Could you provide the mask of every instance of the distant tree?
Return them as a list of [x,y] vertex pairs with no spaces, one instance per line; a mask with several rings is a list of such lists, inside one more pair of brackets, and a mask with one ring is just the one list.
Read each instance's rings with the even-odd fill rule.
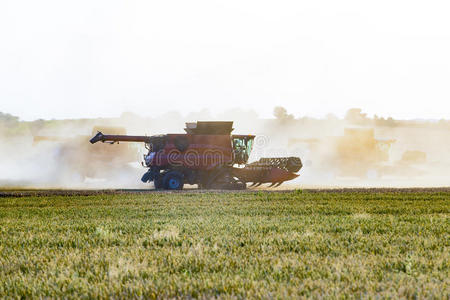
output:
[[0,112],[0,122],[6,124],[13,124],[19,122],[19,117],[17,117],[7,113],[4,113]]
[[284,121],[290,121],[294,119],[294,117],[292,114],[288,114],[286,109],[284,107],[278,106],[274,108],[273,113],[273,114],[277,120]]
[[397,126],[397,122],[391,117],[389,117],[386,119],[382,117],[378,117],[376,114],[374,117],[374,125],[377,126],[381,126],[392,127]]
[[348,110],[345,116],[345,120],[346,120],[352,124],[363,125],[367,123],[371,120],[367,118],[367,114],[361,112],[363,111],[359,108],[352,108]]
[[10,114],[0,112],[0,134],[3,135],[10,136],[14,136],[23,135],[29,133],[29,122],[24,122],[19,120],[19,117],[14,116]]

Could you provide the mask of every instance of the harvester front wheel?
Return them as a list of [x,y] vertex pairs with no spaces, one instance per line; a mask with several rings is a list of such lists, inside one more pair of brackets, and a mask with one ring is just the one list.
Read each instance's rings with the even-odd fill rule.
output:
[[184,184],[183,175],[180,173],[176,171],[169,171],[164,175],[163,182],[164,188],[168,190],[180,190],[182,189]]
[[163,179],[160,175],[159,177],[154,179],[154,185],[156,190],[159,190],[164,189],[163,180]]

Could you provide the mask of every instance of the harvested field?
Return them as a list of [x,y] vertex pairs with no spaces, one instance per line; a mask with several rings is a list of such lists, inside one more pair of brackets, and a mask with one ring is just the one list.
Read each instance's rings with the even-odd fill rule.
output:
[[434,189],[362,189],[218,192],[193,191],[179,192],[161,192],[134,190],[4,190],[0,192],[0,296],[24,297],[64,297],[68,298],[91,297],[169,297],[196,298],[225,297],[278,298],[307,296],[322,297],[363,297],[448,298],[450,294],[450,248],[450,188]]

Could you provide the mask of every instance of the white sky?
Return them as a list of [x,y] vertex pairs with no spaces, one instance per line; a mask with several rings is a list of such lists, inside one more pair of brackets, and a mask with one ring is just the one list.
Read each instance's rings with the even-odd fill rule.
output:
[[399,118],[450,118],[450,1],[381,0],[377,1],[321,0],[310,1],[174,0],[147,1],[81,0],[74,1],[50,0],[0,0],[0,111],[18,115],[23,119],[116,116],[126,110],[149,116],[172,110],[187,112],[208,108],[214,113],[227,108],[237,107],[254,109],[262,116],[271,116],[274,105],[282,105],[295,115],[323,116],[330,112],[342,116],[349,107],[361,107],[366,113]]

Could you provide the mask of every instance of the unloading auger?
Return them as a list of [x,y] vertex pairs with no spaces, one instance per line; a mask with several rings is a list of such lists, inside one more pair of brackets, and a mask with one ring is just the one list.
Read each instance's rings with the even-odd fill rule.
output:
[[263,158],[255,162],[248,163],[255,136],[251,135],[231,135],[233,122],[200,122],[186,123],[185,134],[169,134],[149,136],[107,135],[99,132],[89,141],[93,144],[99,141],[112,143],[125,142],[144,142],[149,151],[144,157],[144,163],[148,170],[141,179],[144,183],[153,181],[156,189],[179,190],[183,188],[184,184],[197,184],[200,189],[245,189],[250,182],[252,186],[258,186],[264,183],[271,183],[271,186],[278,186],[285,181],[294,179],[299,176],[297,172],[303,167],[299,157]]

